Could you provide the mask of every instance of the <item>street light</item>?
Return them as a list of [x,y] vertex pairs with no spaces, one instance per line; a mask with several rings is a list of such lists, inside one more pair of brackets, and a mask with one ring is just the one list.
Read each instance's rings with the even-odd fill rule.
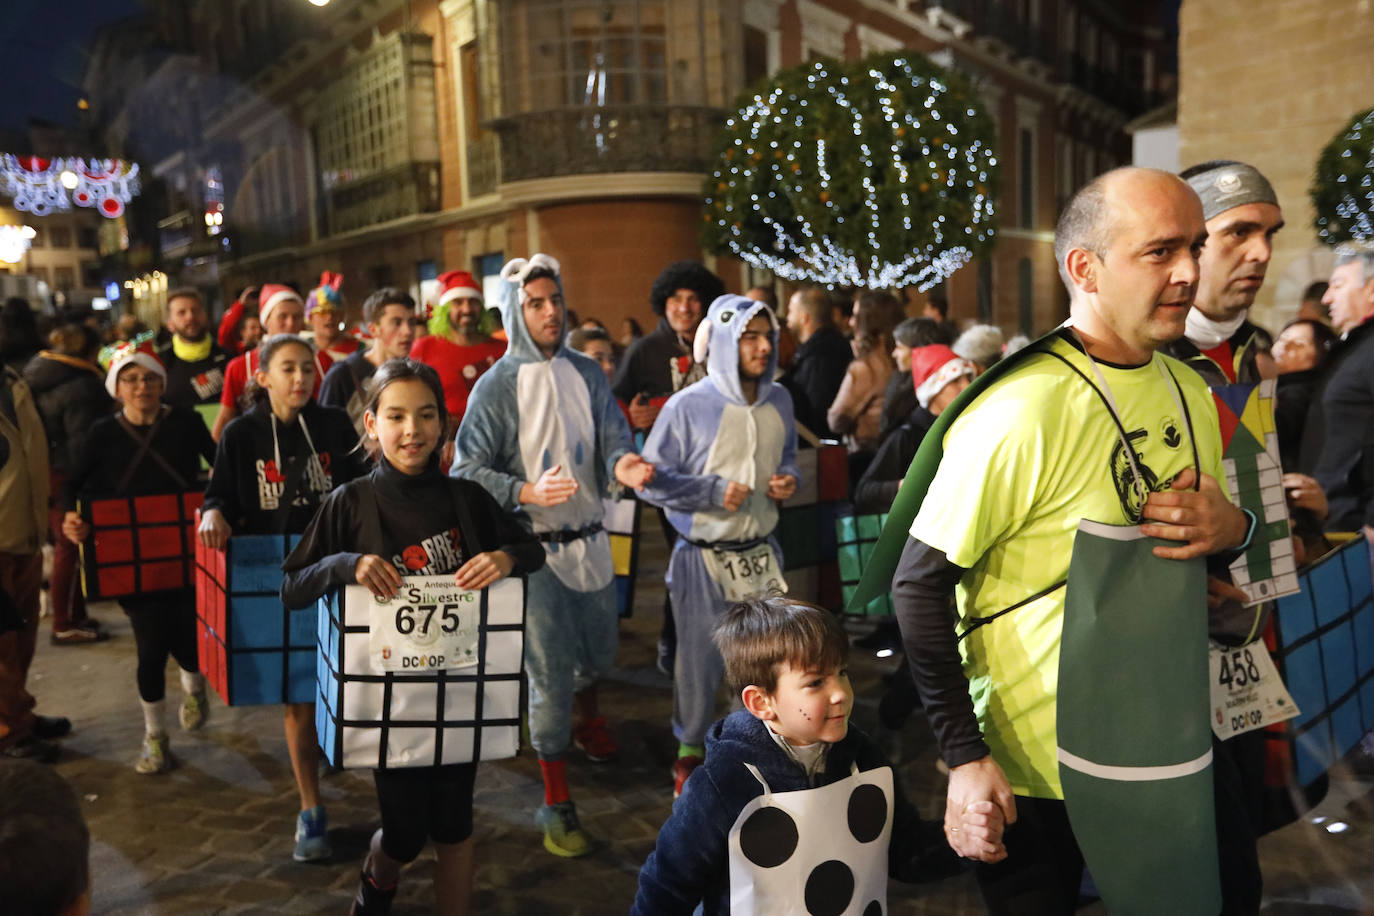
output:
[[310,3],[318,7],[323,7],[328,4],[329,0],[310,0]]

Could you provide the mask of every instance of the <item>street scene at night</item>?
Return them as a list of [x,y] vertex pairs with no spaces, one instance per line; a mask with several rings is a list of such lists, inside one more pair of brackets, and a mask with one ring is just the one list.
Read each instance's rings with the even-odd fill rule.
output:
[[326,0],[14,0],[0,31],[0,524],[0,914],[400,913],[478,914],[1374,914],[1374,12],[1367,0]]

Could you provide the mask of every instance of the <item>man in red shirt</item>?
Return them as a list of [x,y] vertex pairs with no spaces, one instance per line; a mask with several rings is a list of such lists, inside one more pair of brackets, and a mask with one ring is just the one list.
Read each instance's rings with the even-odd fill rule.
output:
[[[258,314],[266,336],[285,334],[299,335],[304,326],[304,302],[294,290],[280,284],[264,284],[261,289]],[[220,399],[221,407],[211,432],[217,442],[224,428],[239,412],[239,403],[253,370],[257,368],[256,350],[249,350],[230,361],[225,368],[225,380]],[[315,355],[316,371],[312,396],[318,397],[321,381],[333,362],[327,354],[317,351]]]
[[449,419],[448,437],[454,436],[465,411],[469,394],[477,380],[506,351],[506,342],[492,338],[480,290],[471,273],[464,271],[449,271],[439,276],[441,291],[438,305],[429,323],[431,334],[415,341],[410,356],[435,368],[442,382]]

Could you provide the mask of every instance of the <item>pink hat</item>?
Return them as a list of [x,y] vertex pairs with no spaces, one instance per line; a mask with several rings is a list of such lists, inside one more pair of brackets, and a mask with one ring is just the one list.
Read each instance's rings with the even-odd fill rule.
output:
[[457,298],[474,298],[481,302],[483,298],[482,294],[472,274],[467,271],[449,271],[442,274],[437,278],[440,284],[440,296],[438,305],[442,306]]
[[106,390],[112,398],[116,397],[117,378],[121,370],[132,363],[140,365],[161,377],[165,383],[167,375],[165,367],[154,353],[152,335],[147,334],[133,340],[121,342],[110,347],[101,353],[100,362],[108,367],[105,382]]
[[262,285],[260,293],[258,315],[261,322],[265,327],[272,311],[281,304],[288,301],[293,301],[304,304],[300,296],[292,289],[284,285],[267,283]]
[[975,371],[973,364],[958,355],[948,346],[940,344],[916,348],[911,351],[913,385],[920,406],[927,409],[933,400],[948,384],[961,377],[974,377]]

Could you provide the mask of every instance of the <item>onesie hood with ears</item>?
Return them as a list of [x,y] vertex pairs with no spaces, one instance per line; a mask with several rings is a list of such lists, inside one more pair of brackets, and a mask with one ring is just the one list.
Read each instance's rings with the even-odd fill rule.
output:
[[738,295],[724,294],[712,302],[703,321],[698,326],[693,348],[695,361],[707,364],[708,378],[732,402],[748,405],[748,401],[743,394],[739,376],[739,340],[750,321],[759,314],[765,314],[769,320],[772,347],[765,372],[759,380],[755,403],[764,403],[773,385],[778,363],[778,323],[775,315],[766,304]]
[[[506,263],[500,272],[501,284],[495,307],[499,309],[508,339],[508,348],[504,357],[519,363],[537,360],[545,360],[545,356],[529,335],[523,314],[524,284],[530,273],[537,267],[550,271],[561,295],[563,291],[559,262],[551,256],[537,252],[528,259],[516,258]],[[566,302],[561,306],[564,338],[567,330]],[[559,351],[566,349],[560,339]]]

